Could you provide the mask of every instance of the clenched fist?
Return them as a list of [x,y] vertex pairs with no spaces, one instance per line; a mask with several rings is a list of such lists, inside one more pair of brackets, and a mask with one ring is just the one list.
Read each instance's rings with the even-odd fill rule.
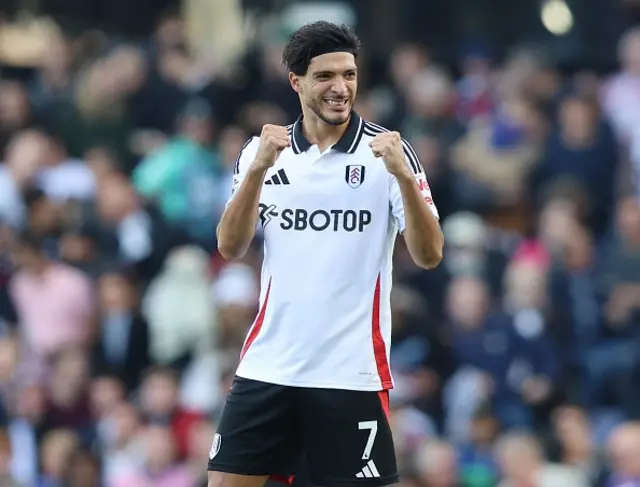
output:
[[260,141],[256,156],[253,163],[254,167],[261,169],[267,169],[273,166],[282,151],[291,146],[290,136],[286,127],[266,124],[263,127],[260,138]]
[[398,132],[387,132],[376,135],[369,144],[375,157],[382,158],[389,173],[395,176],[399,176],[410,172],[405,160],[404,151],[402,143],[402,138]]

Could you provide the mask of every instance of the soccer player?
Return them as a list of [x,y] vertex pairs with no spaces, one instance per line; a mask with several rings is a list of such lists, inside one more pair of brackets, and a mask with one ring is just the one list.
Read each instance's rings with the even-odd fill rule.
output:
[[292,89],[299,95],[302,114],[290,127],[265,125],[260,136],[247,141],[237,160],[231,196],[217,229],[219,253],[228,260],[243,257],[260,222],[265,237],[259,312],[243,345],[236,377],[228,397],[209,456],[209,487],[261,487],[269,477],[289,482],[299,455],[305,455],[313,484],[324,486],[345,485],[380,486],[397,482],[398,477],[388,414],[388,390],[393,387],[388,361],[391,330],[390,292],[393,245],[398,232],[402,233],[411,256],[418,266],[429,269],[440,263],[444,241],[424,171],[413,149],[400,135],[362,119],[353,109],[358,83],[357,57],[360,41],[348,27],[318,21],[300,28],[287,42],[283,55]]

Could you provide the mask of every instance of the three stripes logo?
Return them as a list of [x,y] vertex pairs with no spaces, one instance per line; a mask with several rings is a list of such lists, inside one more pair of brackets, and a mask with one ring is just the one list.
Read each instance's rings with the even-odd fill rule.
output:
[[380,478],[380,473],[379,473],[373,460],[370,460],[363,468],[361,471],[356,474],[356,478]]
[[284,170],[280,168],[280,170],[266,181],[265,180],[265,185],[289,185],[290,182]]

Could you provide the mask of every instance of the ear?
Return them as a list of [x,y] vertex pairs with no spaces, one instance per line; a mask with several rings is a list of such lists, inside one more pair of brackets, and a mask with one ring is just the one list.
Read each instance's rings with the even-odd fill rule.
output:
[[290,71],[289,76],[289,81],[292,88],[296,93],[300,93],[301,91],[301,76],[297,75]]

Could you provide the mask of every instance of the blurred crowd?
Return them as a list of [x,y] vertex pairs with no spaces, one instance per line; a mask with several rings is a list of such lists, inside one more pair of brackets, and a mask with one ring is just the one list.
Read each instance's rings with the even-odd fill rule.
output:
[[[282,31],[256,42],[235,64],[222,66],[189,53],[180,16],[171,12],[159,19],[155,33],[142,43],[92,33],[52,36],[37,63],[29,69],[2,69],[0,94],[0,485],[27,487],[205,487],[207,454],[244,337],[257,311],[261,246],[259,237],[242,262],[225,263],[216,255],[215,226],[229,193],[231,168],[245,140],[267,123],[289,124],[300,110],[280,63]],[[380,73],[363,53],[358,111],[363,117],[400,132],[410,141],[426,169],[446,239],[444,262],[432,272],[415,268],[400,238],[396,247],[391,364],[395,378],[391,416],[404,487],[616,487],[640,485],[640,202],[640,30],[629,30],[619,39],[619,71],[600,76],[589,72],[561,73],[547,53],[523,47],[498,60],[482,44],[469,47],[452,71],[431,57],[427,46],[399,44]]]

